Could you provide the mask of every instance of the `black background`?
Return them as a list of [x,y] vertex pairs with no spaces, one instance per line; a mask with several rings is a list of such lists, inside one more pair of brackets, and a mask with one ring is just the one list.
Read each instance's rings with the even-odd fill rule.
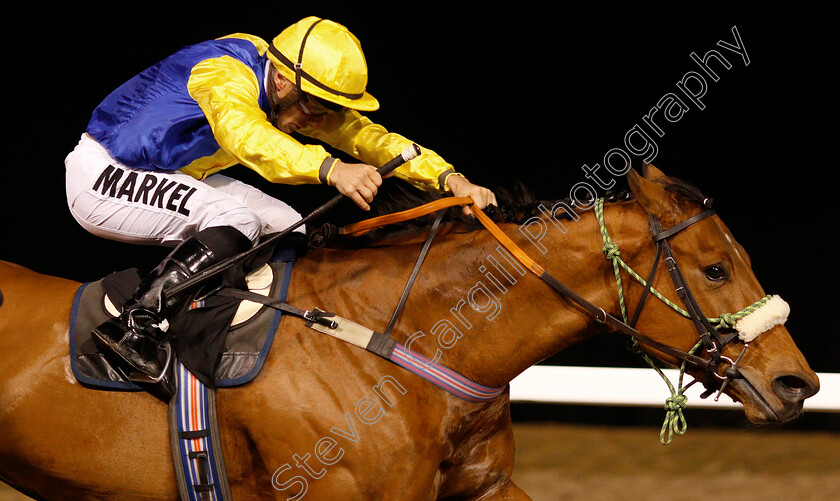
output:
[[[688,71],[699,71],[688,55],[717,49],[734,65],[729,70],[719,68],[720,81],[709,83],[703,111],[693,106],[679,122],[665,125],[655,164],[669,174],[689,180],[715,199],[718,212],[751,256],[755,272],[768,292],[780,294],[793,306],[788,328],[817,372],[840,372],[840,343],[836,328],[837,228],[834,198],[838,178],[835,159],[837,95],[835,15],[817,9],[795,8],[772,10],[687,2],[680,10],[543,7],[550,3],[514,2],[495,8],[483,3],[452,9],[426,3],[415,5],[359,3],[330,7],[320,1],[309,8],[285,7],[268,10],[265,3],[205,7],[144,4],[109,11],[79,8],[9,13],[5,21],[18,34],[4,38],[4,141],[0,257],[42,272],[82,281],[96,279],[116,269],[153,266],[166,251],[101,240],[85,232],[71,217],[65,204],[63,161],[79,139],[95,106],[120,83],[184,45],[241,31],[269,40],[284,27],[307,15],[326,17],[346,25],[362,42],[370,69],[369,91],[380,100],[381,109],[370,114],[371,119],[440,153],[476,183],[496,187],[523,180],[542,198],[565,197],[573,183],[584,180],[581,165],[599,163],[667,92],[679,93],[676,84]],[[636,365],[614,338],[603,336],[557,357],[555,362],[594,365]],[[331,188],[270,186],[239,167],[228,172],[290,202],[303,214],[334,194]],[[736,25],[751,61],[747,67],[737,54],[715,46],[719,39],[733,43],[732,27]]]

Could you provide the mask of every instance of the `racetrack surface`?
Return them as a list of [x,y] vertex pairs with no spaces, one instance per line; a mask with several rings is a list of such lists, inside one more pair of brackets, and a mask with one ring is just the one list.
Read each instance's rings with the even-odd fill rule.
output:
[[[514,480],[536,501],[572,500],[673,501],[705,500],[720,498],[729,501],[775,500],[822,501],[838,499],[840,488],[840,431],[790,431],[783,428],[733,429],[690,428],[685,436],[677,436],[669,446],[660,445],[658,426],[622,427],[599,425],[537,423],[519,423],[515,427],[517,458]],[[18,501],[30,499],[0,483],[0,501]]]
[[659,444],[659,427],[629,428],[547,424],[528,424],[515,427],[517,458],[514,480],[536,501],[571,500],[660,500],[679,501],[721,499],[729,501],[777,500],[820,501],[837,499],[840,491],[840,433],[759,429],[689,429],[685,435],[675,437],[667,447]]

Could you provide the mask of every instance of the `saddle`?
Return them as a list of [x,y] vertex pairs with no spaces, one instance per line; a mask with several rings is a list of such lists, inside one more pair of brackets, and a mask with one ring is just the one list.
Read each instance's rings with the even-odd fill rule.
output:
[[[193,301],[189,308],[174,320],[171,327],[177,335],[173,341],[174,352],[183,365],[203,383],[212,388],[223,388],[239,386],[250,382],[260,371],[282,313],[257,302],[219,294],[211,294]],[[98,281],[83,284],[77,291],[72,308],[70,331],[70,355],[73,374],[80,383],[91,388],[108,390],[145,391],[149,389],[124,377],[97,348],[90,334],[92,329],[109,318],[118,315],[121,307],[133,293],[141,279],[139,271],[133,268],[111,274]],[[277,253],[271,260],[245,277],[248,290],[252,293],[279,301],[285,300],[296,254],[292,248],[285,248]]]

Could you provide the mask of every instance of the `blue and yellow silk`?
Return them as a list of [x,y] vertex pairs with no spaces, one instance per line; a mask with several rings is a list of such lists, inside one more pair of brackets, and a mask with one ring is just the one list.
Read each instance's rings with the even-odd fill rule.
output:
[[[115,159],[130,167],[157,170],[179,170],[199,179],[236,164],[243,164],[271,182],[289,184],[327,182],[333,160],[324,147],[316,144],[303,144],[274,127],[268,120],[270,109],[265,87],[268,60],[266,53],[268,45],[261,39],[247,34],[235,34],[186,47],[137,75],[111,93],[94,111],[86,131],[108,150]],[[382,165],[402,151],[411,141],[376,124],[355,110],[329,114],[316,130],[302,128],[301,133],[322,141],[365,163],[376,166]],[[445,178],[454,173],[451,165],[433,151],[420,147],[423,155],[395,170],[396,176],[419,187],[431,187],[446,190]]]

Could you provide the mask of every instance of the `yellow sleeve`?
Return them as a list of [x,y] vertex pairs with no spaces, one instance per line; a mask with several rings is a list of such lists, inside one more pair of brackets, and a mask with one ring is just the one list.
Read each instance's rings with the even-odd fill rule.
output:
[[319,172],[323,164],[331,165],[331,158],[324,148],[318,145],[304,145],[274,127],[258,104],[261,83],[253,72],[243,63],[228,55],[199,62],[192,70],[188,85],[189,94],[198,103],[205,115],[221,148],[243,165],[255,171],[271,182],[290,184],[320,183]]
[[[395,157],[408,146],[412,144],[410,140],[398,134],[389,132],[383,127],[374,123],[355,110],[348,110],[343,113],[333,113],[326,116],[324,120],[317,129],[307,128],[299,130],[304,134],[322,141],[368,164],[378,167]],[[442,191],[448,191],[445,181],[448,176],[456,173],[451,165],[434,151],[421,147],[421,155],[396,169],[395,176],[421,188],[433,187]]]

